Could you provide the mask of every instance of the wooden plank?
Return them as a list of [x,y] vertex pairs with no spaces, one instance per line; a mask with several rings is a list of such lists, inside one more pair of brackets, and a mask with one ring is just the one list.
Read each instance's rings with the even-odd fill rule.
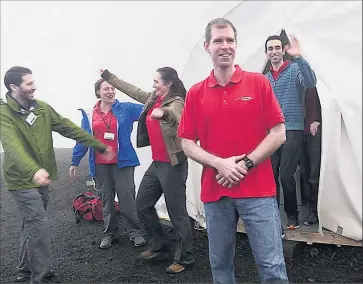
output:
[[327,230],[323,230],[323,232],[324,236],[317,232],[317,233],[303,231],[299,229],[300,230],[289,230],[285,231],[285,239],[292,240],[309,243],[309,244],[316,243],[332,244],[339,245],[354,246],[358,246],[362,247],[362,241],[356,241],[346,237],[339,235]]
[[[304,230],[305,226],[295,230],[285,230],[285,240],[296,241],[301,242],[305,242],[309,244],[316,243],[321,243],[338,245],[357,246],[363,247],[362,241],[356,241],[342,236],[334,233],[328,230],[323,230],[323,236],[319,232],[315,232],[308,230]],[[241,233],[246,233],[243,222],[240,218],[237,227],[237,231]],[[310,229],[310,226],[305,228]]]
[[[323,230],[323,236],[319,232],[309,231],[310,227],[304,227],[294,230],[285,230],[285,236],[284,240],[292,241],[303,242],[310,244],[316,243],[333,244],[339,246],[343,245],[350,246],[358,246],[362,247],[363,245],[362,241],[356,241],[334,233],[328,230]],[[237,232],[242,233],[246,233],[243,222],[240,218],[237,227]],[[171,221],[167,219],[159,219],[160,223],[167,226],[173,227]],[[309,230],[304,230],[306,228]]]

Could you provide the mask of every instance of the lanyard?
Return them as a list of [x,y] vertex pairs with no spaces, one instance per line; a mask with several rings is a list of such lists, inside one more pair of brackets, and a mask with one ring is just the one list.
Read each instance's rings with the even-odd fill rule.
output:
[[109,123],[108,125],[103,116],[103,113],[101,113],[101,117],[103,121],[108,129],[108,132],[111,133],[111,128],[110,130],[112,118],[112,113],[110,114],[110,118]]

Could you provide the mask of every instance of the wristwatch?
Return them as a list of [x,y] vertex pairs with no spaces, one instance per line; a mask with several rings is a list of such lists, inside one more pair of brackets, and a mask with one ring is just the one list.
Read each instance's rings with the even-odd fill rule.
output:
[[253,161],[246,156],[242,159],[244,161],[246,166],[247,166],[248,170],[251,170],[249,169],[253,168],[254,164]]

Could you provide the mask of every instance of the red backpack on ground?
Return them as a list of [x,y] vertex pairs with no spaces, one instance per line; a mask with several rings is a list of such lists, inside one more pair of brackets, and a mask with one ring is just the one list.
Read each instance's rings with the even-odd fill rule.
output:
[[[100,197],[96,195],[89,191],[79,195],[73,200],[73,208],[76,218],[76,223],[79,223],[81,218],[88,221],[103,221],[102,206],[102,202]],[[120,211],[119,205],[115,200],[116,212]]]

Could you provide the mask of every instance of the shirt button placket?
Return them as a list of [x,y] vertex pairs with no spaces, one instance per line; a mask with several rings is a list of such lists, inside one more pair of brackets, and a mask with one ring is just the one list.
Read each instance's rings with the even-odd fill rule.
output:
[[225,89],[223,92],[222,99],[223,103],[222,104],[223,108],[226,108],[228,106],[228,102],[227,93]]

